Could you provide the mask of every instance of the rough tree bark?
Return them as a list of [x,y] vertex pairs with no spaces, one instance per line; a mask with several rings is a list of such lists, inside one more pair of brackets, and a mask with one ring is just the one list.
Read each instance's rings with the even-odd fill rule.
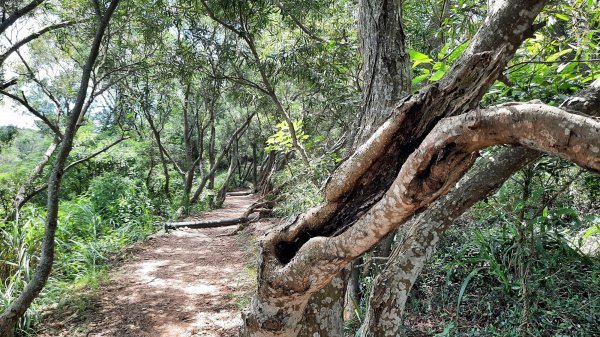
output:
[[59,192],[66,162],[73,145],[74,136],[78,127],[77,123],[84,108],[87,94],[89,81],[97,58],[99,54],[103,37],[111,17],[117,7],[119,0],[112,0],[108,6],[103,16],[99,18],[98,27],[89,54],[82,70],[82,74],[76,102],[72,110],[56,160],[48,181],[47,213],[45,225],[45,229],[40,258],[32,279],[14,302],[0,316],[0,336],[13,336],[14,328],[19,319],[38,295],[44,286],[50,274],[54,258],[55,233],[57,228],[59,201]]
[[383,271],[375,278],[372,292],[369,299],[369,308],[362,329],[361,336],[400,336],[401,321],[405,303],[412,286],[443,232],[456,216],[460,215],[462,211],[494,191],[517,170],[538,157],[539,153],[533,150],[520,150],[506,149],[496,159],[474,168],[458,183],[456,188],[450,193],[428,206],[428,210],[406,224],[411,227],[403,242],[394,249]]
[[[332,174],[325,190],[325,202],[290,224],[281,226],[264,241],[257,293],[253,299],[250,311],[246,316],[242,335],[265,336],[297,335],[298,325],[309,296],[321,288],[352,259],[369,249],[385,235],[402,224],[408,216],[426,205],[448,189],[447,185],[457,180],[472,162],[459,155],[452,177],[442,177],[446,184],[424,192],[427,199],[398,202],[398,182],[406,172],[410,172],[409,163],[404,163],[411,152],[418,147],[425,136],[442,117],[461,114],[476,106],[482,96],[497,77],[522,41],[533,32],[532,23],[546,1],[509,1],[487,18],[464,55],[441,81],[404,100],[392,113],[390,117],[364,145]],[[419,177],[430,183],[435,182],[426,178],[442,179],[432,172]]]
[[333,337],[344,336],[344,319],[343,314],[345,305],[347,281],[350,275],[350,266],[336,275],[327,285],[312,295],[305,309],[302,320],[299,324],[302,327],[298,336],[303,337],[312,337],[316,336],[323,337]]
[[[350,227],[340,234],[332,237],[316,236],[305,243],[290,260],[289,252],[290,246],[282,247],[282,241],[272,241],[279,235],[288,234],[297,230],[294,226],[287,226],[269,236],[265,242],[264,249],[276,253],[262,257],[273,259],[267,263],[262,263],[259,270],[259,293],[253,299],[252,306],[253,312],[246,317],[245,334],[255,336],[294,336],[298,330],[297,324],[310,294],[327,284],[347,263],[370,248],[391,231],[407,221],[421,208],[430,204],[450,189],[471,166],[479,150],[493,145],[504,144],[518,145],[561,156],[595,172],[600,172],[600,162],[598,142],[600,138],[600,122],[590,118],[570,114],[562,110],[541,104],[518,104],[479,110],[458,116],[443,119],[424,140],[418,149],[410,155],[387,192]],[[314,213],[308,213],[303,219],[308,227],[314,224]]]
[[[359,0],[359,22],[360,50],[363,60],[362,75],[363,79],[362,106],[354,128],[348,139],[349,148],[355,149],[361,144],[384,122],[393,106],[410,93],[411,85],[409,58],[405,45],[405,38],[402,25],[402,0],[389,1],[379,0]],[[346,311],[354,313],[354,304],[361,300],[358,297],[356,279],[350,279],[351,272],[347,272],[334,278],[331,284],[314,294],[307,308],[300,336],[311,336],[315,333],[325,336],[337,336],[343,330],[344,320],[343,314],[339,312],[338,303],[345,302]],[[381,242],[376,250],[389,253],[393,238],[393,233]],[[348,298],[345,291],[339,289],[340,282],[348,286]],[[310,324],[307,320],[318,323],[322,321],[328,324]],[[317,313],[316,318],[310,313]]]
[[381,0],[359,0],[359,17],[360,49],[363,61],[363,106],[356,125],[357,131],[350,137],[352,148],[356,148],[366,140],[387,118],[391,109],[404,97],[411,92],[410,61],[405,44],[405,37],[402,25],[402,0],[385,1]]
[[[477,202],[494,193],[501,184],[516,172],[539,157],[540,152],[519,148],[507,148],[493,158],[488,159],[470,171],[451,192],[430,205],[406,226],[411,228],[402,244],[395,249],[381,274],[374,280],[373,289],[369,301],[369,310],[362,329],[362,336],[399,336],[402,317],[408,295],[424,265],[433,252],[440,237],[455,219]],[[577,113],[594,116],[600,115],[600,80],[596,80],[586,89],[561,104],[562,109]]]

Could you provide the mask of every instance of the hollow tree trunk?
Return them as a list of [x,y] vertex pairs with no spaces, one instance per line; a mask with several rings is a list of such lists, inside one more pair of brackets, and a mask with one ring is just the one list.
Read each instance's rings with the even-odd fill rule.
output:
[[[411,83],[409,59],[405,44],[405,37],[402,25],[402,0],[385,1],[381,0],[359,0],[359,20],[360,50],[363,61],[362,73],[363,77],[362,108],[354,128],[355,132],[351,134],[348,141],[351,148],[355,149],[367,139],[386,119],[392,107],[396,104],[411,91]],[[388,256],[390,251],[394,236],[393,232],[374,249],[382,256]],[[345,311],[355,313],[354,306],[361,299],[355,298],[358,293],[354,293],[349,298],[342,293],[343,298],[350,300],[345,303]],[[355,290],[357,285],[351,283],[349,291]],[[336,331],[336,327],[331,327]]]
[[5,312],[0,315],[0,336],[12,336],[17,322],[38,295],[45,285],[51,271],[54,259],[55,233],[57,228],[59,204],[59,192],[66,162],[72,148],[79,118],[84,106],[90,78],[97,58],[99,54],[102,40],[109,21],[120,0],[112,0],[104,14],[99,20],[98,27],[91,48],[90,52],[82,71],[81,80],[75,104],[71,112],[61,145],[53,168],[48,180],[47,213],[40,258],[33,277],[19,296],[10,304]]
[[[488,159],[470,171],[452,192],[441,198],[408,224],[411,228],[404,242],[395,249],[383,272],[374,280],[373,289],[369,302],[369,310],[363,328],[363,336],[398,336],[401,321],[408,295],[427,259],[431,256],[440,237],[456,218],[478,201],[494,193],[503,182],[524,166],[538,158],[541,153],[521,148],[507,148],[493,158]],[[574,112],[594,116],[600,115],[600,79],[594,82],[587,88],[563,103],[560,108]]]
[[[315,208],[291,225],[283,225],[267,237],[263,243],[262,262],[259,269],[258,293],[253,299],[250,314],[246,315],[243,336],[296,336],[300,328],[298,325],[310,296],[323,287],[347,264],[373,246],[389,233],[408,221],[422,208],[428,206],[451,189],[472,165],[480,149],[501,144],[519,145],[560,156],[594,172],[600,172],[600,160],[597,143],[600,138],[600,122],[592,118],[574,115],[553,107],[541,104],[513,103],[467,113],[462,115],[441,120],[404,164],[393,183],[380,200],[358,218],[354,224],[347,228],[337,228],[333,236],[324,236],[327,232],[308,232],[305,240],[301,235],[302,229],[315,230],[319,220],[326,216],[328,209]],[[329,187],[344,183],[349,175],[344,175],[341,181],[332,177]],[[326,190],[326,195],[330,197],[340,190]]]
[[[506,3],[484,23],[464,55],[439,83],[425,88],[418,94],[403,100],[376,133],[333,173],[325,189],[325,202],[295,220],[273,231],[264,242],[259,273],[258,290],[246,315],[242,336],[296,336],[299,331],[298,324],[311,295],[322,288],[346,265],[401,225],[415,212],[445,192],[471,165],[473,155],[452,157],[456,170],[444,169],[417,177],[413,161],[421,157],[409,156],[442,117],[461,114],[476,106],[523,40],[532,33],[532,23],[546,1],[512,1]],[[425,184],[418,183],[419,188],[408,188],[406,184],[413,184],[415,179]],[[423,192],[407,197],[404,193],[419,191]],[[422,188],[432,182],[431,188]],[[582,165],[593,165],[582,161]],[[432,144],[423,143],[427,148]],[[540,149],[548,150],[540,144]]]

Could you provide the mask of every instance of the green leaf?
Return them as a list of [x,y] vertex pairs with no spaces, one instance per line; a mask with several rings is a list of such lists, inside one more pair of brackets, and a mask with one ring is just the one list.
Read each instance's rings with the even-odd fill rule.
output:
[[561,73],[563,72],[567,74],[570,73],[576,68],[577,64],[575,63],[570,63],[566,62],[568,63],[562,63],[558,66],[557,71],[557,73]]
[[454,62],[464,51],[467,48],[468,44],[466,41],[465,43],[464,43],[455,49],[451,52],[447,59],[447,62],[450,63]]
[[444,74],[448,71],[449,67],[449,66],[443,63],[439,65],[441,66],[436,67],[439,69],[431,76],[430,81],[432,82],[437,81],[442,78]]
[[600,225],[596,225],[587,229],[583,236],[583,238],[587,239],[588,238],[591,236],[596,234],[600,234]]
[[448,51],[449,47],[449,44],[445,44],[441,49],[439,53],[438,54],[438,58],[439,60],[443,59]]
[[433,336],[435,337],[445,337],[450,336],[450,332],[455,328],[455,324],[454,322],[450,322],[449,324],[445,326],[444,330],[440,333]]
[[479,267],[471,271],[466,278],[462,282],[457,301],[457,306],[456,311],[458,315],[459,311],[459,308],[464,295],[464,293],[468,284],[473,277],[476,276],[479,271],[483,269],[483,267]]
[[564,14],[558,13],[554,15],[556,16],[555,17],[561,20],[565,21],[569,21],[569,17],[566,15]]
[[411,59],[414,62],[412,67],[414,68],[415,67],[422,63],[429,63],[429,64],[433,62],[433,60],[426,55],[412,49],[409,49],[408,51]]
[[557,60],[560,57],[572,51],[572,49],[570,48],[563,50],[554,54],[550,55],[547,59],[548,62],[552,62]]
[[427,73],[420,75],[416,77],[412,80],[412,85],[415,86],[416,86],[421,83],[421,82],[429,77],[429,72],[427,72]]

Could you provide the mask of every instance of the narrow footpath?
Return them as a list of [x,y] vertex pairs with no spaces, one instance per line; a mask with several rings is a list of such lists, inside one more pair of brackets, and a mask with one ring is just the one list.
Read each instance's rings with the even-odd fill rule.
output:
[[[110,280],[104,283],[92,299],[91,307],[84,317],[70,317],[48,324],[41,336],[147,337],[182,337],[201,336],[211,337],[236,336],[241,322],[239,307],[247,294],[254,277],[248,270],[248,254],[243,251],[245,243],[237,236],[220,236],[232,231],[236,226],[201,229],[182,229],[158,235],[132,248],[123,264],[110,272]],[[228,218],[240,216],[256,199],[254,195],[242,196],[228,196],[223,208],[185,219],[184,221]]]

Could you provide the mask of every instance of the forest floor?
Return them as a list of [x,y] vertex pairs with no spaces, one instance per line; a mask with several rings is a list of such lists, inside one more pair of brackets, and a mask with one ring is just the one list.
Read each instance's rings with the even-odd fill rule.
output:
[[[85,310],[57,308],[49,313],[41,320],[46,322],[41,328],[40,336],[123,336],[138,337],[152,336],[171,337],[204,336],[208,337],[236,336],[241,322],[240,307],[247,303],[255,279],[251,261],[256,251],[251,247],[252,235],[221,236],[235,230],[234,226],[206,229],[183,229],[155,235],[148,240],[129,248],[125,259],[109,273],[110,277],[101,284],[85,302]],[[228,196],[223,208],[188,218],[184,220],[229,218],[239,216],[257,199],[254,195],[242,196]],[[266,222],[252,228],[260,231],[270,223]]]

